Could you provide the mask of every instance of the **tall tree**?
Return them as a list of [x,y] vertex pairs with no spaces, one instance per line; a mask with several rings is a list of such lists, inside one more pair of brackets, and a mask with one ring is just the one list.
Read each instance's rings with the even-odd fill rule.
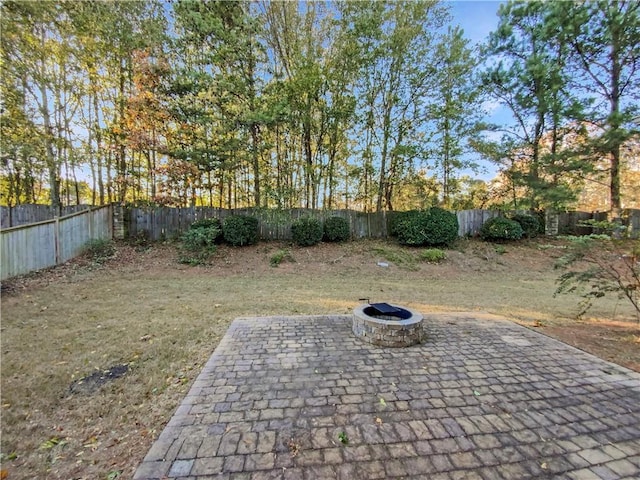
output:
[[[426,141],[424,137],[425,118],[420,115],[422,101],[427,98],[435,80],[432,69],[427,66],[432,64],[436,37],[435,33],[445,22],[444,10],[435,1],[401,2],[360,2],[347,5],[341,13],[345,21],[352,25],[355,40],[359,47],[360,69],[358,110],[362,140],[363,172],[368,175],[375,162],[377,169],[377,178],[375,192],[375,210],[393,210],[393,199],[395,190],[399,182],[419,157]],[[374,156],[379,161],[373,162]]]
[[428,115],[435,124],[433,139],[435,145],[434,154],[442,185],[442,204],[447,207],[451,206],[450,199],[456,179],[455,172],[465,168],[472,168],[476,166],[466,155],[470,150],[466,141],[480,129],[480,91],[475,74],[479,61],[478,57],[468,45],[470,43],[463,37],[463,32],[459,27],[449,28],[437,46],[434,76],[438,78],[429,96]]
[[621,205],[621,148],[631,137],[640,135],[637,120],[640,110],[638,106],[640,99],[640,3],[632,0],[605,0],[594,2],[573,2],[557,6],[554,11],[556,22],[562,26],[563,38],[571,47],[574,70],[577,78],[574,84],[591,103],[591,107],[585,116],[591,124],[597,127],[593,140],[596,152],[608,156],[610,169],[610,205],[614,217],[619,217]]
[[64,37],[63,28],[65,19],[59,5],[51,3],[2,2],[2,43],[4,75],[8,82],[22,89],[23,112],[32,118],[33,124],[40,132],[37,138],[42,141],[42,151],[44,155],[50,190],[50,203],[53,208],[59,210],[61,206],[60,191],[60,176],[62,161],[59,155],[63,132],[57,122],[60,118],[56,109],[59,105],[61,97],[69,92],[71,87],[60,83],[61,62],[65,62],[64,56],[68,54],[60,39]]
[[[577,105],[567,87],[565,66],[566,60],[566,51],[558,47],[558,40],[553,29],[549,28],[549,17],[553,11],[549,3],[529,2],[517,0],[500,6],[499,12],[500,18],[498,29],[492,33],[486,52],[493,64],[483,72],[483,84],[487,92],[510,110],[514,120],[513,126],[506,129],[509,145],[519,150],[520,161],[514,163],[509,176],[528,190],[529,203],[528,207],[534,209],[571,200],[571,193],[566,184],[558,183],[560,176],[548,174],[582,167],[574,163],[559,164],[560,123],[570,118],[567,113]],[[547,141],[549,129],[553,129],[552,142]]]

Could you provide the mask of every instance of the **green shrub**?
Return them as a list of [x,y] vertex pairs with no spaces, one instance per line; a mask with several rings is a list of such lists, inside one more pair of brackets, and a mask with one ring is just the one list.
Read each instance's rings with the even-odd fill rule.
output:
[[480,236],[483,240],[490,241],[496,241],[517,240],[521,238],[523,234],[522,228],[518,222],[502,217],[495,217],[486,221],[481,228],[480,232]]
[[236,246],[241,246],[254,244],[258,242],[259,228],[258,218],[246,215],[231,215],[223,219],[223,236],[225,241],[231,245]]
[[182,234],[181,239],[183,249],[192,252],[196,252],[201,251],[205,254],[215,252],[215,245],[220,239],[222,234],[221,223],[217,218],[209,218],[196,221],[192,223],[187,231]]
[[321,222],[317,218],[311,217],[301,217],[293,222],[291,228],[292,239],[297,245],[304,246],[310,246],[318,244],[322,240],[323,234],[323,228]]
[[405,245],[428,246],[448,245],[452,243],[457,239],[458,233],[458,223],[457,216],[453,213],[437,207],[433,207],[427,211],[417,211],[407,212],[398,222],[396,226],[398,240]]
[[179,262],[191,265],[200,265],[207,264],[210,256],[216,251],[216,244],[220,238],[222,233],[220,221],[214,218],[209,219],[202,219],[192,223],[187,231],[181,235],[181,245],[179,258]]
[[438,263],[446,259],[446,255],[444,251],[440,249],[436,248],[429,248],[431,249],[426,249],[422,251],[419,256],[421,260],[430,263]]
[[429,226],[428,245],[450,245],[458,238],[459,224],[456,214],[438,207],[432,207],[429,211]]
[[402,221],[409,219],[421,213],[419,210],[412,210],[408,211],[389,212],[388,220],[388,231],[390,236],[397,238],[399,235],[399,226]]
[[288,261],[293,262],[294,260],[290,253],[288,249],[281,249],[270,257],[270,265],[273,267],[278,267],[284,260]]
[[331,242],[343,242],[349,240],[350,236],[350,228],[348,220],[342,217],[336,216],[332,216],[325,220],[324,227],[324,240]]
[[217,218],[204,218],[194,222],[190,225],[190,229],[207,229],[214,228],[218,229],[219,233],[218,236],[220,240],[222,237],[222,225],[221,221]]
[[102,263],[115,255],[116,251],[114,242],[112,240],[102,239],[90,239],[84,246],[83,253],[96,263]]
[[215,251],[215,244],[216,240],[220,235],[220,231],[217,227],[211,226],[212,227],[192,228],[183,233],[181,238],[182,242],[182,247],[186,250],[193,252],[202,251],[207,251],[211,252]]
[[521,227],[523,231],[523,236],[527,238],[535,238],[539,234],[540,230],[540,223],[537,217],[531,215],[523,214],[517,214],[510,218],[517,222]]

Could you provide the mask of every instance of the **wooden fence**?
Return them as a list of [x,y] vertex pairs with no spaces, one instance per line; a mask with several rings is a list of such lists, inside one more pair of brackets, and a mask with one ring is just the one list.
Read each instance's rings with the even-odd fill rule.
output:
[[[563,212],[557,214],[557,227],[553,234],[568,235],[587,235],[595,232],[592,227],[583,225],[581,223],[589,220],[602,221],[607,221],[608,217],[608,212]],[[624,209],[621,216],[623,224],[628,235],[632,238],[640,238],[640,209]]]
[[61,217],[89,209],[92,206],[86,205],[75,205],[62,207],[60,212],[48,205],[32,204],[27,204],[10,207],[4,206],[0,206],[0,227],[4,229],[17,226],[24,225],[50,220],[57,216]]
[[51,220],[44,221],[33,224],[3,229],[0,235],[0,245],[1,263],[0,280],[64,263],[80,254],[87,242],[92,239],[111,239],[113,230],[112,209],[111,205],[87,210]]
[[[177,237],[198,219],[215,217],[221,219],[232,214],[248,214],[258,217],[260,238],[264,240],[290,240],[291,223],[300,217],[310,215],[323,219],[332,216],[340,216],[349,220],[352,238],[383,238],[388,236],[388,225],[395,212],[365,213],[351,210],[319,211],[296,209],[286,211],[254,209],[230,210],[203,207],[181,208],[130,208],[119,206],[107,206],[90,209],[62,217],[21,226],[1,229],[0,248],[0,278],[4,279],[66,262],[80,253],[84,245],[91,239],[109,239],[114,237],[114,230],[119,232],[116,238],[132,238],[143,236],[150,240],[171,239]],[[581,220],[606,220],[606,214],[578,212],[554,214],[555,230],[552,234],[587,234],[592,232],[591,228],[579,226]],[[459,236],[476,236],[485,221],[502,213],[489,210],[467,210],[457,212],[459,227]],[[623,211],[626,229],[633,238],[640,238],[640,209]],[[28,206],[41,208],[22,209],[28,213],[16,214],[22,210],[15,206],[11,216],[13,221],[21,221],[19,215],[29,219],[36,215],[52,215],[47,206]]]
[[318,211],[303,209],[280,210],[240,209],[231,210],[205,207],[192,207],[188,208],[130,208],[126,214],[126,236],[132,238],[143,236],[150,240],[171,239],[176,237],[186,230],[194,221],[205,218],[216,218],[223,220],[226,216],[242,214],[255,216],[259,221],[259,235],[262,240],[287,240],[291,238],[290,228],[293,222],[297,219],[304,216],[312,216],[322,219],[332,216],[341,216],[349,221],[353,238],[382,237],[387,236],[387,213],[367,213],[350,210]]
[[[193,207],[189,208],[130,208],[125,216],[127,237],[143,236],[149,240],[172,239],[184,232],[194,221],[205,218],[217,218],[221,220],[232,214],[242,214],[253,215],[259,219],[259,237],[264,240],[289,240],[291,236],[291,224],[298,218],[309,215],[324,219],[330,216],[338,216],[348,219],[351,230],[351,236],[356,239],[363,238],[383,238],[388,236],[388,222],[395,212],[384,212],[368,213],[350,210],[318,211],[303,209],[296,209],[283,211],[271,210],[240,209],[232,210],[204,207]],[[498,211],[482,210],[458,211],[459,236],[476,236],[484,222],[488,219],[498,215]]]

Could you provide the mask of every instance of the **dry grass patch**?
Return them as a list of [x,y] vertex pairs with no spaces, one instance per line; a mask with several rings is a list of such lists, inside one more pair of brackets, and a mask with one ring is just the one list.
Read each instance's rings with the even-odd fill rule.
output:
[[[245,248],[220,247],[209,266],[190,267],[179,263],[173,246],[158,245],[140,253],[125,245],[119,245],[116,257],[100,268],[84,260],[25,279],[6,282],[2,306],[2,459],[11,479],[106,479],[109,475],[129,478],[234,319],[238,316],[349,313],[363,298],[404,304],[420,311],[476,311],[504,315],[526,323],[539,322],[554,336],[553,325],[575,325],[570,319],[576,311],[576,297],[552,298],[557,274],[552,268],[558,249],[540,249],[535,242],[509,246],[499,255],[491,245],[465,240],[447,252],[447,260],[436,265],[419,261],[419,252],[375,240],[301,248],[279,243],[267,243]],[[631,313],[614,299],[602,299],[591,312],[594,317],[621,320],[631,318]],[[285,249],[291,258],[274,268],[269,259]],[[631,365],[638,365],[637,342],[626,352]],[[78,380],[99,379],[94,389],[77,388]],[[618,346],[639,332],[626,328],[626,337],[620,336]],[[118,366],[127,366],[121,376],[108,376]],[[387,259],[389,251],[412,266]],[[389,267],[377,266],[383,253]],[[588,341],[582,348],[592,348]]]

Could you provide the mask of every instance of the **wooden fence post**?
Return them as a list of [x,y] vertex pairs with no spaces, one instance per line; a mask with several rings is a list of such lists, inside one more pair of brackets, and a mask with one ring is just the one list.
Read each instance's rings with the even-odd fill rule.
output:
[[60,252],[60,221],[58,216],[54,216],[54,232],[55,254],[55,260],[57,266],[61,263],[60,260],[61,253]]

